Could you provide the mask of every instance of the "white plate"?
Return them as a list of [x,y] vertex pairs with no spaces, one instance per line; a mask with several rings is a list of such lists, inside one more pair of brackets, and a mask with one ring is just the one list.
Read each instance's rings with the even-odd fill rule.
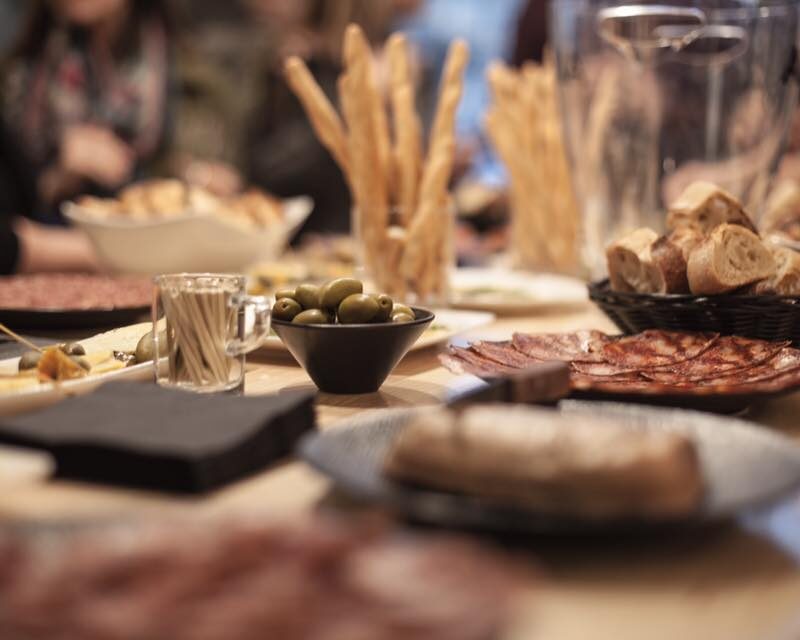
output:
[[532,313],[555,307],[582,305],[587,302],[588,296],[585,283],[578,279],[565,276],[546,274],[536,274],[500,269],[463,268],[454,271],[451,278],[452,304],[454,308],[488,311],[499,315]]
[[[44,407],[55,403],[67,397],[86,394],[107,382],[114,380],[145,380],[153,377],[153,364],[148,362],[105,373],[60,383],[48,383],[15,391],[0,393],[0,415],[9,415]],[[88,353],[109,350],[133,351],[142,335],[151,329],[151,323],[141,323],[103,333],[80,342],[84,345]],[[19,357],[0,361],[0,374],[13,374],[17,369]]]
[[[436,316],[430,328],[426,330],[409,351],[414,351],[424,349],[447,342],[454,336],[491,324],[495,319],[495,315],[491,313],[453,310],[433,310]],[[281,340],[275,335],[271,335],[260,350],[271,352],[288,352]]]
[[313,200],[307,196],[284,200],[284,223],[274,225],[262,231],[256,231],[225,222],[213,215],[190,214],[152,221],[138,221],[123,219],[98,219],[71,202],[63,203],[62,210],[65,216],[88,234],[101,260],[111,269],[118,272],[152,275],[160,273],[195,272],[238,272],[257,261],[277,258],[285,248],[289,241],[313,210]]

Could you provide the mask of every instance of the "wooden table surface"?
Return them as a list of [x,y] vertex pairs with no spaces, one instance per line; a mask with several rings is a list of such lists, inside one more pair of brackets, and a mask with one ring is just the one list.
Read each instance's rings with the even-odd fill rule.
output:
[[[800,638],[800,499],[770,511],[710,530],[638,539],[533,539],[522,542],[484,538],[488,544],[513,545],[513,552],[539,570],[539,579],[529,587],[508,638],[559,640],[611,639],[794,640]],[[261,510],[281,516],[302,516],[322,507],[346,511],[360,508],[339,499],[326,479],[300,462],[290,461],[201,499],[177,498],[150,493],[47,480],[43,458],[0,448],[0,522],[21,524],[104,517],[135,516],[180,509],[214,512]],[[378,393],[364,396],[319,395],[318,414],[322,429],[360,411],[392,407],[406,407],[437,403],[457,378],[438,365],[435,348],[408,355]],[[473,333],[473,337],[505,338],[515,331],[557,331],[591,327],[613,330],[606,319],[589,306],[535,317],[507,318]],[[305,373],[289,358],[260,353],[249,359],[246,393],[261,394],[287,388],[313,388]],[[775,401],[749,415],[750,419],[800,439],[800,393]]]

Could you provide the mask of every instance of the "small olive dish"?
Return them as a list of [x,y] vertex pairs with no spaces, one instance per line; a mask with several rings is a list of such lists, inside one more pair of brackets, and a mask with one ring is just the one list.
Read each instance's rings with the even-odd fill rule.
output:
[[394,323],[350,324],[310,324],[294,323],[273,318],[272,327],[294,357],[321,391],[336,394],[361,394],[376,392],[403,357],[432,322],[435,316],[431,311],[413,307],[415,317],[411,322]]

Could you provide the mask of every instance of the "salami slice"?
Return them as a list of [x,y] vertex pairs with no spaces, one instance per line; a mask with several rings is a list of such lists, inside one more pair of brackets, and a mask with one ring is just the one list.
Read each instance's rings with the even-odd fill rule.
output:
[[470,349],[485,358],[503,365],[515,368],[522,369],[540,361],[526,355],[515,349],[511,341],[499,342],[494,342],[481,341],[470,344]]
[[769,360],[758,365],[717,377],[703,380],[699,384],[703,386],[722,386],[727,387],[753,384],[772,380],[788,374],[796,374],[800,379],[800,350],[788,347],[784,347]]
[[674,383],[699,381],[718,378],[730,373],[743,373],[755,366],[769,361],[791,342],[771,342],[734,336],[725,336],[719,338],[710,348],[696,357],[661,369],[643,371],[642,376],[655,381],[670,384]]
[[630,376],[636,379],[641,379],[637,371],[628,367],[612,364],[605,362],[571,362],[572,371],[585,375],[593,377],[604,378],[608,377],[619,378],[625,376]]
[[590,330],[582,330],[577,332],[558,334],[528,334],[518,333],[514,334],[512,341],[514,348],[527,356],[539,361],[590,362],[603,362],[604,359],[600,352],[603,346],[608,340],[608,336],[600,331]]
[[606,362],[631,369],[643,370],[673,365],[695,358],[709,349],[718,340],[718,334],[669,332],[660,330],[648,330],[636,335],[624,337],[610,341],[603,345],[600,351]]
[[458,374],[468,373],[481,377],[496,377],[516,372],[518,369],[500,364],[488,359],[469,349],[465,349],[458,347],[450,347],[450,354],[441,359],[442,363],[451,371]]

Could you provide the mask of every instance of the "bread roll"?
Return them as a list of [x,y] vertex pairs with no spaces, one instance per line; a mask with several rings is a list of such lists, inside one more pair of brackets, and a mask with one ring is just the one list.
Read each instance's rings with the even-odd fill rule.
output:
[[660,238],[656,232],[650,229],[643,228],[630,233],[608,247],[606,252],[610,282],[613,290],[624,292],[653,293],[679,293],[688,291],[688,283],[686,277],[686,262],[680,249],[666,238]]
[[708,233],[721,224],[726,223],[740,225],[755,233],[756,229],[753,223],[739,201],[729,193],[711,183],[698,181],[691,184],[670,207],[667,219],[667,226],[671,230],[687,227],[693,228],[703,233]]
[[694,228],[690,227],[681,227],[673,231],[668,235],[668,239],[681,250],[684,259],[687,263],[691,254],[705,239],[705,234]]
[[741,226],[734,224],[722,224],[716,228],[700,246],[691,253],[688,263],[688,279],[691,292],[700,295],[706,295],[724,293],[767,278],[775,272],[776,264],[772,254],[756,234]]
[[800,253],[787,248],[774,246],[771,250],[776,266],[774,273],[764,280],[755,283],[751,289],[751,293],[758,295],[800,295]]
[[409,424],[394,443],[384,463],[384,472],[391,477],[432,487],[486,498],[502,504],[527,506],[549,512],[594,517],[650,515],[655,516],[681,516],[694,510],[702,500],[703,482],[697,454],[692,443],[683,436],[659,430],[632,429],[607,419],[580,422],[581,418],[566,416],[552,410],[496,405],[470,408],[460,414],[442,409],[426,411]]

